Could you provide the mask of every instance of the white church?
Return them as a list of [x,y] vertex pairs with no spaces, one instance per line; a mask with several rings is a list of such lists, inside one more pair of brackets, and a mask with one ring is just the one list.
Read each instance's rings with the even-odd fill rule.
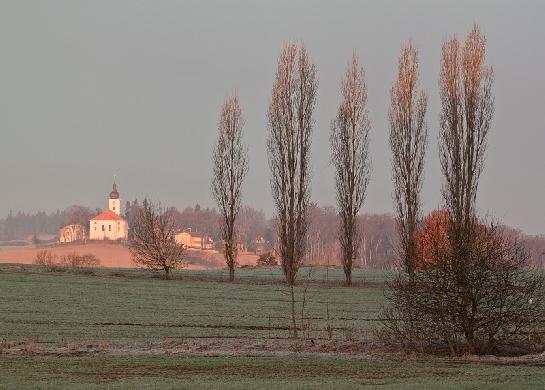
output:
[[128,240],[128,223],[121,215],[120,200],[115,181],[113,184],[113,190],[110,192],[108,204],[108,210],[96,216],[89,221],[89,240]]

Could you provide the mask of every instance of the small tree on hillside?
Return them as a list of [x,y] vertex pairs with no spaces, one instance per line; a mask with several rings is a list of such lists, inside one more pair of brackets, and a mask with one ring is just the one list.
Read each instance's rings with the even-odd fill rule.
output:
[[237,93],[228,97],[222,105],[218,130],[218,137],[213,156],[212,193],[218,205],[221,215],[221,233],[224,246],[224,255],[229,271],[229,280],[234,281],[236,254],[236,219],[241,207],[241,187],[248,170],[248,162],[247,151],[242,142],[242,130],[244,123]]
[[186,256],[186,250],[182,244],[178,244],[175,240],[176,227],[173,218],[171,210],[166,210],[159,206],[149,201],[145,200],[142,206],[137,210],[132,228],[132,236],[129,241],[129,247],[133,260],[137,266],[151,270],[161,270],[165,272],[165,278],[170,280],[171,270],[183,267],[183,261]]
[[354,53],[341,85],[342,100],[339,107],[337,117],[332,123],[330,139],[332,152],[332,158],[335,168],[335,177],[338,211],[340,218],[339,240],[341,245],[343,267],[348,287],[352,284],[352,276],[353,260],[358,254],[360,239],[360,227],[358,223],[357,215],[364,202],[370,174],[369,139],[370,123],[367,108],[367,88],[365,82],[363,69]]

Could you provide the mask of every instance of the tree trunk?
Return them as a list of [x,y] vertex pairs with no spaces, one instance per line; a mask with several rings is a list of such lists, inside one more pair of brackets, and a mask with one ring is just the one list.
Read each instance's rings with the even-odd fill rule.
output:
[[344,272],[345,270],[346,284],[347,286],[351,286],[352,284],[352,272],[351,268],[347,267],[346,266]]
[[234,281],[235,271],[235,262],[234,255],[233,244],[230,243],[225,245],[225,254],[226,262],[228,266],[229,270],[229,282],[233,282]]
[[233,282],[235,277],[234,263],[232,261],[231,264],[229,266],[229,282]]
[[291,311],[292,319],[293,333],[293,337],[296,338],[298,337],[297,331],[296,316],[295,301],[294,288],[293,284],[290,285],[291,297]]
[[353,249],[353,241],[354,239],[351,232],[349,237],[347,237],[347,241],[346,246],[344,253],[343,267],[345,275],[346,282],[346,286],[352,286],[352,273],[354,252]]
[[166,280],[170,280],[170,268],[168,267],[166,267],[164,268],[165,272],[165,278]]

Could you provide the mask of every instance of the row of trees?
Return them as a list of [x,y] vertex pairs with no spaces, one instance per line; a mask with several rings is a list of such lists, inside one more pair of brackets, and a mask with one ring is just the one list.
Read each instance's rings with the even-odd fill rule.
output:
[[[442,189],[444,208],[423,219],[420,196],[428,137],[426,93],[419,89],[418,51],[411,42],[402,47],[397,77],[390,90],[389,118],[395,224],[398,233],[397,256],[403,271],[389,285],[389,306],[385,312],[385,333],[390,339],[423,349],[445,348],[451,355],[489,353],[512,342],[520,345],[537,342],[543,333],[545,308],[545,275],[528,270],[528,256],[517,234],[479,217],[476,202],[479,179],[483,171],[488,138],[494,112],[493,69],[485,63],[485,39],[476,24],[463,41],[455,37],[443,43],[439,84],[441,104],[439,140],[439,157],[444,180]],[[335,174],[337,224],[326,220],[332,209],[319,209],[312,205],[310,194],[310,152],[318,85],[317,70],[303,44],[286,44],[279,56],[267,115],[268,123],[267,152],[271,174],[270,183],[275,209],[275,246],[290,294],[293,336],[297,337],[295,286],[299,269],[305,260],[320,252],[327,257],[338,252],[349,287],[354,262],[369,243],[362,239],[360,211],[364,202],[371,171],[369,144],[370,123],[367,106],[367,91],[363,67],[354,54],[341,83],[341,101],[331,127],[331,153]],[[220,236],[230,281],[234,281],[242,204],[242,185],[249,166],[247,149],[242,142],[244,120],[237,92],[227,97],[221,108],[217,142],[214,149],[211,189],[219,210]],[[173,239],[182,213],[144,201],[142,205],[127,206],[128,219],[133,218],[130,247],[135,263],[147,268],[164,270],[169,279],[171,270],[182,266],[187,250]],[[313,217],[327,221],[322,229],[313,229],[309,219]],[[333,236],[330,228],[336,225],[337,239],[333,244],[323,240],[323,235]]]
[[479,217],[476,202],[479,179],[483,171],[488,138],[494,111],[494,98],[492,93],[493,71],[485,62],[485,38],[476,24],[463,41],[455,37],[443,43],[439,84],[441,102],[439,144],[439,156],[444,180],[442,191],[445,209],[432,214],[423,225],[420,201],[427,136],[425,117],[427,101],[424,93],[418,91],[418,58],[416,49],[411,45],[405,46],[400,57],[398,79],[391,90],[390,125],[390,142],[393,154],[394,203],[400,240],[399,257],[406,273],[402,273],[392,282],[389,296],[390,306],[384,314],[386,331],[391,340],[424,350],[446,348],[451,355],[489,353],[513,343],[519,348],[539,340],[543,327],[545,280],[542,273],[528,271],[528,255],[518,238],[506,230]]
[[[304,44],[287,44],[280,53],[267,115],[268,123],[267,150],[271,174],[270,179],[272,196],[276,211],[276,250],[279,256],[286,281],[291,293],[291,313],[294,335],[297,335],[294,288],[298,271],[310,246],[312,257],[316,234],[311,234],[309,243],[310,179],[310,152],[318,85],[317,71]],[[354,54],[341,84],[341,100],[336,118],[332,121],[330,138],[333,163],[335,167],[335,179],[339,227],[337,236],[347,285],[351,285],[353,262],[358,256],[361,242],[361,233],[358,215],[364,201],[371,170],[369,151],[369,133],[371,128],[367,106],[367,90],[363,68]],[[247,151],[242,142],[243,119],[237,94],[227,97],[221,111],[217,143],[214,149],[212,191],[222,214],[222,237],[225,247],[226,262],[230,269],[230,280],[234,279],[234,262],[232,248],[236,236],[235,221],[240,209],[242,183],[248,167]],[[416,82],[403,79],[407,76],[400,71],[400,78],[392,90],[392,107],[390,116],[393,122],[412,129],[412,112],[407,119],[401,114],[396,116],[396,105],[400,111],[413,102],[406,102],[405,90]],[[393,150],[396,157],[398,152],[407,152],[400,156],[400,164],[394,159],[394,166],[399,166],[398,178],[405,176],[403,162],[413,163],[415,153],[402,145],[400,150]],[[398,203],[407,204],[407,194],[401,189],[395,192]],[[407,210],[400,210],[414,220],[414,229],[417,225],[414,207],[411,203]],[[415,50],[410,46],[401,56],[415,56]],[[426,101],[423,95],[420,108],[423,112],[421,122],[425,113]],[[392,130],[392,146],[397,137]],[[413,226],[406,226],[409,231]],[[413,180],[412,176],[405,180]]]
[[[451,354],[489,350],[513,335],[530,334],[537,324],[545,306],[542,300],[544,283],[543,274],[526,272],[529,258],[517,238],[500,228],[479,218],[476,205],[478,182],[483,171],[488,137],[494,112],[493,71],[485,62],[485,39],[476,24],[464,40],[454,37],[443,44],[439,82],[441,105],[439,140],[439,158],[444,179],[443,186],[444,211],[431,216],[432,221],[424,226],[420,195],[423,183],[428,134],[426,118],[428,97],[419,87],[419,66],[418,51],[412,41],[403,46],[399,57],[397,78],[390,89],[389,123],[395,220],[398,233],[397,256],[404,271],[392,284],[388,329],[397,340],[436,342],[445,342]],[[276,210],[277,251],[291,296],[293,331],[296,337],[294,286],[298,270],[308,252],[313,257],[318,234],[309,230],[310,198],[310,151],[318,82],[316,67],[303,44],[287,44],[280,53],[267,116],[268,128],[267,147],[272,195]],[[371,128],[367,106],[367,91],[363,69],[355,53],[341,82],[341,100],[336,117],[331,124],[331,154],[334,167],[337,202],[339,250],[347,285],[351,284],[352,267],[361,249],[361,226],[358,215],[363,205],[370,177],[369,134]],[[237,95],[229,96],[222,108],[217,144],[214,152],[213,193],[220,208],[227,265],[231,268],[230,279],[234,278],[232,244],[236,237],[235,222],[241,203],[241,185],[248,168],[247,153],[242,141],[242,113]]]
[[0,241],[27,239],[30,236],[43,234],[58,235],[60,227],[68,224],[77,223],[87,227],[90,218],[100,211],[98,210],[93,210],[83,206],[72,205],[63,210],[57,210],[51,213],[47,213],[42,211],[28,214],[22,212],[14,213],[10,211],[6,218],[0,219]]
[[[52,213],[39,212],[31,214],[13,213],[0,220],[0,241],[21,240],[44,234],[58,235],[60,227],[70,224],[80,224],[87,229],[89,219],[101,212],[84,206],[74,205]],[[393,217],[388,214],[359,214],[358,218],[362,230],[360,255],[355,265],[364,268],[394,268],[393,251],[395,239],[395,229]],[[340,265],[339,254],[340,248],[336,231],[338,215],[335,208],[331,206],[320,207],[313,203],[309,208],[308,248],[304,260],[304,264]],[[267,218],[264,212],[248,206],[242,206],[237,221],[237,239],[249,252],[256,251],[256,241],[263,236],[265,243],[265,250],[272,250],[276,241],[275,218]],[[221,243],[221,232],[218,222],[220,215],[215,208],[201,208],[198,204],[193,207],[187,207],[181,210],[170,206],[177,229],[190,229],[197,234],[211,237],[216,242]],[[542,259],[537,255],[545,252],[545,238],[538,236],[522,236],[533,254],[537,264]],[[134,227],[136,212],[142,205],[141,201],[126,201],[124,216],[129,222],[129,226]],[[221,245],[216,249],[222,249]]]
[[[270,178],[272,195],[276,210],[276,249],[281,259],[287,284],[294,285],[299,267],[305,257],[309,227],[310,195],[310,150],[318,83],[316,67],[303,44],[287,44],[279,55],[267,117],[268,121],[267,149],[271,174]],[[332,121],[330,138],[332,159],[335,169],[335,182],[337,199],[338,229],[337,235],[347,285],[351,285],[351,276],[354,260],[360,256],[362,237],[358,215],[364,202],[371,171],[369,151],[369,134],[371,126],[367,106],[367,90],[364,70],[355,53],[341,82],[341,99],[336,118]],[[418,50],[410,43],[403,48],[399,62],[398,79],[391,88],[390,125],[390,141],[392,153],[396,213],[405,265],[411,273],[417,252],[415,239],[420,217],[419,192],[422,186],[425,149],[428,137],[425,119],[427,100],[425,93],[418,93]],[[234,276],[234,257],[233,248],[236,237],[236,219],[240,210],[243,181],[248,169],[247,150],[242,141],[243,116],[237,93],[227,97],[221,109],[217,143],[214,149],[212,191],[221,213],[222,238],[231,280]],[[309,243],[316,244],[317,233],[313,231]],[[314,258],[315,246],[310,253]]]

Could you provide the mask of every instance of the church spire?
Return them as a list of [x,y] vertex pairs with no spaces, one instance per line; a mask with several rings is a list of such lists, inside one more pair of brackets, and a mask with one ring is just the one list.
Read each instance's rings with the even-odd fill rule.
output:
[[115,175],[114,176],[113,185],[113,189],[111,193],[110,194],[110,199],[119,199],[119,192],[117,191],[117,187]]

